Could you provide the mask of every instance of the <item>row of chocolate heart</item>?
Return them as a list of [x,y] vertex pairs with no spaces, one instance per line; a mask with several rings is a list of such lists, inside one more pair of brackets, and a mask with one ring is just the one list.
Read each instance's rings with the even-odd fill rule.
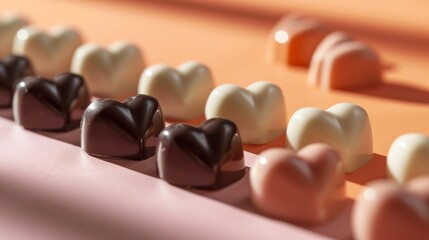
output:
[[[317,222],[325,220],[339,210],[344,198],[344,181],[343,172],[322,182],[323,195],[327,196],[324,206],[308,207],[315,204],[314,200],[305,202],[300,199],[315,195],[290,193],[287,187],[296,188],[295,182],[299,175],[284,182],[274,172],[287,173],[291,177],[296,169],[303,169],[307,172],[320,168],[331,176],[338,172],[339,165],[343,165],[347,172],[354,171],[372,158],[371,131],[366,111],[354,104],[338,104],[326,111],[309,108],[299,110],[292,116],[287,129],[288,142],[292,149],[298,150],[313,142],[327,142],[339,151],[339,158],[326,153],[336,151],[325,146],[311,146],[302,157],[290,157],[291,152],[281,153],[276,150],[262,154],[260,163],[252,167],[251,176],[254,191],[252,199],[259,208],[266,213],[282,219],[307,222]],[[185,64],[175,70],[163,65],[158,65],[147,68],[143,73],[140,82],[139,91],[157,97],[167,117],[179,120],[190,116],[195,117],[202,113],[206,105],[206,115],[209,119],[213,109],[220,109],[221,113],[212,113],[232,120],[236,123],[247,143],[267,143],[285,130],[286,126],[283,97],[280,89],[270,83],[255,83],[244,90],[232,85],[221,86],[212,91],[205,105],[202,94],[207,98],[213,85],[210,73],[206,67],[194,62]],[[200,130],[181,124],[172,126],[173,131],[162,130],[159,151],[166,154],[158,154],[160,169],[168,169],[159,172],[161,177],[174,184],[195,186],[218,187],[233,182],[244,175],[244,165],[242,156],[241,141],[236,127],[231,121],[217,119],[208,121],[200,126]],[[109,100],[99,100],[90,105],[87,110],[89,123],[98,122],[94,128],[82,124],[82,145],[90,154],[113,157],[146,158],[154,153],[157,135],[164,127],[160,108],[154,99],[147,96],[136,96],[126,101],[125,105]],[[57,85],[40,80],[30,79],[18,83],[15,96],[16,105],[21,107],[14,107],[15,120],[27,128],[45,126],[51,129],[73,126],[73,120],[78,120],[80,114],[69,110],[82,110],[89,102],[89,95],[81,76],[67,74],[57,78]],[[429,172],[421,149],[428,149],[427,138],[420,135],[406,135],[397,139],[389,152],[388,163],[390,174],[401,182]],[[185,102],[177,101],[174,95],[188,93],[184,87],[178,91],[163,92],[166,87],[174,87],[172,83],[165,79],[173,79],[180,82],[183,78],[202,79],[207,80],[196,80],[194,95],[201,94]],[[87,62],[101,62],[98,57],[85,57],[85,52],[98,52],[100,48],[92,46],[81,47],[81,52],[77,51],[74,57],[81,67]],[[382,187],[368,188],[363,194],[363,200],[358,202],[357,208],[369,208],[361,201],[374,201],[379,191],[384,191],[390,183],[376,183]],[[24,75],[31,75],[32,71],[25,67],[25,71],[16,70],[16,65],[7,63],[12,62],[13,57],[4,59],[4,72],[10,75],[16,76],[14,81]],[[104,89],[106,76],[90,78],[96,89],[103,89],[98,95],[112,95],[119,86]],[[265,121],[265,128],[261,128],[254,113],[257,107],[259,112],[268,110],[261,116],[271,116],[273,112],[280,114]],[[269,103],[262,106],[248,104],[247,98],[258,103],[258,98],[269,99]],[[195,139],[201,140],[212,149],[223,150],[212,152],[201,152],[201,144]],[[32,32],[28,30],[19,31],[16,38],[28,39]],[[231,154],[232,147],[238,145],[240,149],[234,148],[236,158],[224,159],[225,153]],[[191,142],[197,148],[176,151],[178,146],[188,146]],[[112,122],[121,128],[121,133],[116,132],[110,127]],[[226,145],[218,146],[219,140],[210,139],[218,133],[216,139],[223,139]],[[425,228],[420,228],[415,232],[425,237]],[[292,195],[297,195],[296,201],[305,205],[294,205]],[[281,162],[289,162],[292,168],[283,167]],[[398,186],[389,188],[404,194]],[[190,168],[197,178],[189,178]],[[42,67],[35,67],[37,73],[44,72]],[[356,220],[358,228],[363,225],[362,220]],[[307,159],[315,164],[302,165]],[[171,170],[179,166],[183,167],[181,171]],[[91,64],[81,69],[94,69]],[[280,192],[286,193],[287,199],[282,198]],[[388,201],[380,196],[377,201]],[[207,169],[195,163],[202,162]],[[25,66],[29,61],[20,60]],[[53,119],[53,124],[48,123],[47,119]],[[84,134],[93,130],[96,134]],[[134,112],[141,104],[145,106]],[[11,75],[9,66],[14,66]],[[97,135],[96,142],[90,139]],[[149,113],[150,118],[141,117]],[[375,223],[370,226],[377,226],[382,223]],[[32,111],[27,109],[38,109],[41,111]],[[110,140],[117,137],[121,141]],[[177,156],[180,160],[172,162]],[[180,139],[180,145],[174,142]],[[164,149],[176,149],[171,152]],[[325,159],[343,159],[342,161]],[[360,219],[372,219],[365,216]],[[136,122],[143,123],[137,127]],[[117,50],[123,47],[112,47]],[[303,161],[294,162],[298,158]],[[371,212],[376,214],[377,209]],[[363,234],[364,230],[357,232]],[[28,104],[32,107],[24,107]]]
[[[293,149],[302,149],[298,153],[285,149],[269,149],[261,154],[258,162],[251,168],[250,177],[253,204],[265,214],[288,221],[317,224],[328,220],[343,210],[346,201],[345,188],[345,171],[352,171],[369,161],[372,157],[371,131],[368,117],[364,109],[352,104],[343,103],[335,105],[326,111],[313,108],[300,109],[291,118],[287,132],[289,144]],[[231,121],[218,118],[211,118],[195,128],[185,124],[174,124],[165,128],[161,107],[155,98],[145,95],[137,95],[121,103],[113,100],[99,99],[88,106],[83,114],[82,127],[82,148],[89,154],[102,157],[134,159],[146,159],[156,154],[158,173],[161,178],[175,185],[208,188],[220,188],[232,183],[246,175],[240,135],[237,126]],[[82,77],[74,74],[63,74],[52,80],[33,77],[27,78],[17,84],[14,103],[15,121],[29,129],[58,130],[70,125],[73,119],[78,120],[83,110],[89,103],[89,96]],[[374,221],[375,216],[383,215],[382,205],[398,202],[403,197],[411,198],[416,203],[420,202],[413,189],[409,192],[390,182],[380,182],[369,185],[355,205],[355,209],[354,220],[357,235],[366,233],[362,239],[371,234],[379,234],[378,226],[384,226],[384,221]],[[415,158],[408,156],[422,150],[418,148],[409,148],[408,144],[419,147],[428,139],[419,135],[404,135],[393,143],[388,159],[388,163],[404,163],[401,157],[410,161],[407,166],[395,166],[389,169],[405,179],[397,178],[398,181],[404,181],[418,174],[428,174],[421,170],[425,160],[423,154]],[[30,62],[23,57],[7,57],[8,62],[19,61],[27,64],[17,64],[24,67]],[[420,189],[429,182],[425,180],[413,180],[410,184]],[[407,214],[407,210],[390,209],[394,218]],[[417,229],[416,234],[425,234],[425,228]],[[326,141],[332,146],[317,143]],[[361,212],[371,209],[365,216]]]

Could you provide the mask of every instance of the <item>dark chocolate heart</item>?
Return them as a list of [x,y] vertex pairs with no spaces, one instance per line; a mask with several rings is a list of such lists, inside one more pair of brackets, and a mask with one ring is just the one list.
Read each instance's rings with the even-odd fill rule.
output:
[[196,128],[185,124],[175,124],[168,127],[161,132],[158,142],[157,155],[157,165],[159,176],[166,181],[175,185],[208,188],[220,188],[238,180],[245,175],[245,167],[241,139],[236,125],[232,122],[228,120],[219,118],[213,118],[204,122]]
[[82,149],[89,154],[92,155],[110,158],[122,158],[136,160],[141,160],[146,159],[154,155],[158,135],[165,126],[161,109],[158,102],[155,98],[145,95],[138,95],[128,99],[122,103],[113,100],[103,99],[96,100],[85,110],[81,124],[82,132],[81,139]]
[[90,100],[88,91],[83,78],[78,75],[69,73],[65,73],[57,76],[52,80],[34,76],[28,77],[17,84],[14,96],[13,105],[13,109],[15,122],[27,129],[35,130],[66,131],[78,126],[83,112],[88,105]]
[[12,103],[13,96],[17,82],[21,80],[26,77],[34,74],[30,60],[28,58],[20,56],[9,55],[0,60],[0,108],[7,108],[11,107]]

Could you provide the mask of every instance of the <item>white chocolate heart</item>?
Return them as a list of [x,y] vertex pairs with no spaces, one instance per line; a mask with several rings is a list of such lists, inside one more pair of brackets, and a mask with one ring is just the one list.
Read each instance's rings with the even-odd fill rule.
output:
[[21,28],[16,34],[13,45],[13,54],[26,56],[30,59],[37,74],[52,78],[57,74],[69,71],[73,54],[74,52],[82,42],[80,35],[75,31],[73,29],[61,26],[55,27],[50,30],[49,33],[45,33],[36,28],[28,25],[27,27]]
[[329,34],[329,30],[322,24],[313,19],[295,14],[289,14],[280,20],[272,30],[267,45],[266,56],[268,61],[276,63],[294,65],[307,67],[310,64],[311,58],[315,50],[324,37]]
[[177,70],[163,64],[153,65],[145,69],[141,76],[138,89],[138,93],[152,96],[156,98],[160,104],[165,117],[176,120],[191,120],[203,116],[205,104],[208,97],[214,86],[213,78],[209,69],[203,64],[193,61],[188,61],[177,67]]
[[311,224],[324,222],[338,213],[342,208],[346,201],[345,188],[345,175],[343,169],[343,164],[337,151],[328,145],[324,144],[311,144],[302,149],[297,153],[288,149],[274,148],[266,150],[260,154],[260,158],[252,167],[250,171],[251,199],[254,205],[260,210],[266,214],[284,220]]
[[8,15],[0,19],[0,57],[2,57],[8,55],[12,52],[12,45],[16,32],[21,28],[27,25],[28,23],[26,20],[19,16],[13,15]]
[[361,107],[357,105],[349,103],[340,103],[331,107],[326,111],[316,108],[304,108],[300,109],[293,114],[289,122],[287,130],[287,138],[289,146],[294,150],[298,150],[311,143],[326,143],[336,148],[339,152],[343,159],[346,172],[352,172],[364,165],[373,158],[372,145],[372,135],[370,123],[367,112]]
[[136,93],[140,74],[144,67],[144,62],[142,54],[138,47],[127,42],[122,41],[111,44],[107,49],[105,49],[95,44],[85,44],[79,47],[74,54],[71,68],[71,72],[84,76],[90,90],[94,95],[102,97],[116,97],[128,95],[132,95]]
[[388,175],[400,183],[404,183],[413,178],[423,175],[429,175],[429,138],[423,134],[409,133],[410,134],[405,134],[395,139],[391,146],[387,155],[387,167]]
[[278,86],[268,82],[255,82],[245,89],[232,84],[228,84],[220,85],[212,91],[207,101],[205,109],[205,114],[207,119],[217,117],[228,119],[234,122],[238,127],[242,138],[242,142],[246,144],[265,144],[279,136],[285,131],[287,123],[286,118],[286,109],[282,91]]
[[381,65],[380,60],[376,52],[367,45],[354,40],[344,32],[334,32],[325,37],[316,50],[311,60],[308,77],[308,81],[310,85],[320,86],[322,88],[342,89],[347,90],[359,88],[370,87],[381,83]]

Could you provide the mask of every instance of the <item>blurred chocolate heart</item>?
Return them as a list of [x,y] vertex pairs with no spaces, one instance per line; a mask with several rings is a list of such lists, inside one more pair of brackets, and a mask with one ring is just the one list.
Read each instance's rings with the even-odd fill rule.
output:
[[81,144],[83,150],[91,155],[112,158],[122,158],[136,160],[141,160],[146,159],[154,155],[158,135],[165,126],[162,113],[160,106],[155,98],[145,95],[138,95],[128,99],[122,103],[108,99],[99,99],[92,103],[84,112],[81,127],[82,127]]
[[28,58],[20,56],[10,55],[0,60],[0,108],[6,108],[11,107],[12,103],[13,95],[17,82],[23,79],[23,78],[34,74],[33,69],[31,63]]
[[157,165],[159,176],[166,181],[175,185],[208,188],[220,188],[236,181],[245,175],[245,167],[243,155],[243,150],[240,136],[237,126],[231,121],[219,118],[213,118],[203,122],[199,127],[194,127],[184,124],[175,124],[168,127],[160,133],[157,151]]
[[78,75],[69,73],[65,73],[56,76],[53,80],[35,76],[27,77],[17,84],[13,101],[13,111],[15,122],[27,129],[35,130],[66,131],[78,126],[83,112],[89,103],[89,94],[83,78]]

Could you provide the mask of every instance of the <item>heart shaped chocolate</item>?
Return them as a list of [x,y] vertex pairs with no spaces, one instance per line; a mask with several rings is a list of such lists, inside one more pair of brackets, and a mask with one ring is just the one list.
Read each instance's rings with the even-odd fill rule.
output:
[[416,133],[408,133],[398,137],[392,144],[387,155],[387,175],[391,177],[400,183],[404,183],[416,177],[424,175],[429,175],[429,137],[425,135]]
[[136,95],[121,103],[114,100],[106,99],[101,99],[97,100],[87,107],[83,115],[81,126],[82,129],[81,142],[82,149],[90,155],[112,158],[122,158],[136,160],[141,160],[146,159],[154,155],[158,135],[165,126],[161,109],[158,102],[155,98],[145,95]]
[[7,14],[9,15],[1,16],[0,19],[0,57],[2,57],[11,54],[12,46],[13,41],[16,33],[19,29],[27,25],[28,21],[24,18],[20,16],[13,14]]
[[241,139],[236,125],[232,122],[228,120],[219,118],[214,118],[206,121],[197,127],[193,127],[185,124],[177,124],[171,125],[162,131],[160,135],[157,150],[157,166],[160,178],[170,183],[175,185],[208,188],[219,188],[230,184],[236,181],[245,175],[245,169]]
[[89,43],[81,45],[75,52],[71,64],[71,72],[84,76],[87,81],[90,91],[95,95],[101,97],[115,97],[135,95],[137,91],[137,87],[140,75],[144,67],[144,60],[143,55],[138,46],[124,41],[120,41],[112,44],[106,49],[98,45]]
[[252,201],[259,210],[268,215],[282,220],[314,224],[324,222],[338,213],[344,205],[346,200],[345,191],[345,176],[342,163],[340,156],[335,149],[325,144],[311,144],[296,153],[290,150],[278,148],[269,149],[261,153],[259,160],[252,167],[250,172],[251,196]]
[[16,33],[12,49],[12,53],[18,55],[25,55],[31,60],[36,73],[44,76],[51,77],[63,72],[69,71],[73,54],[78,47],[82,44],[82,39],[79,33],[73,29],[62,26],[57,26],[53,28],[48,32],[44,32],[33,26],[27,26],[22,28]]
[[36,130],[65,131],[69,130],[77,126],[84,110],[89,103],[89,95],[84,80],[81,76],[69,73],[65,73],[56,76],[53,80],[35,76],[27,77],[17,84],[13,101],[13,113],[15,122],[27,129]]
[[269,82],[260,81],[253,83],[246,88],[242,88],[232,84],[224,84],[217,87],[210,93],[205,108],[205,115],[207,119],[218,117],[228,119],[234,122],[238,127],[240,131],[243,143],[248,144],[265,144],[282,135],[287,127],[285,102],[281,88],[274,84]]
[[12,101],[13,96],[17,82],[25,77],[29,76],[34,74],[31,63],[28,58],[20,56],[9,55],[3,58],[0,62],[0,107],[11,107]]
[[320,22],[314,19],[296,14],[290,13],[284,17],[275,25],[270,34],[267,46],[266,55],[267,60],[270,62],[286,65],[308,67],[312,56],[318,45],[325,36],[329,34],[330,30]]
[[382,73],[381,62],[377,53],[369,46],[363,43],[356,41],[345,33],[341,32],[333,32],[324,38],[315,51],[311,60],[308,77],[309,84],[323,88],[350,90],[354,89],[371,87],[378,85],[382,82]]
[[189,61],[182,64],[175,69],[163,64],[158,64],[150,66],[142,73],[139,84],[139,93],[156,97],[159,101],[163,108],[165,117],[177,120],[192,120],[202,116],[204,113],[204,109],[207,98],[214,87],[213,78],[209,68],[199,62]]
[[356,201],[353,211],[352,218],[352,227],[354,234],[356,240],[376,240],[380,239],[397,240],[407,239],[420,240],[425,240],[429,239],[429,176],[412,179],[406,186],[402,186],[391,180],[378,180],[367,185]]
[[339,103],[334,105],[327,110],[323,110],[309,107],[300,109],[295,112],[290,119],[287,129],[287,136],[288,144],[293,150],[298,150],[311,143],[325,143],[335,147],[340,154],[343,161],[346,172],[353,172],[364,165],[373,158],[372,139],[372,134],[371,127],[368,115],[364,108],[354,104],[348,103]]

